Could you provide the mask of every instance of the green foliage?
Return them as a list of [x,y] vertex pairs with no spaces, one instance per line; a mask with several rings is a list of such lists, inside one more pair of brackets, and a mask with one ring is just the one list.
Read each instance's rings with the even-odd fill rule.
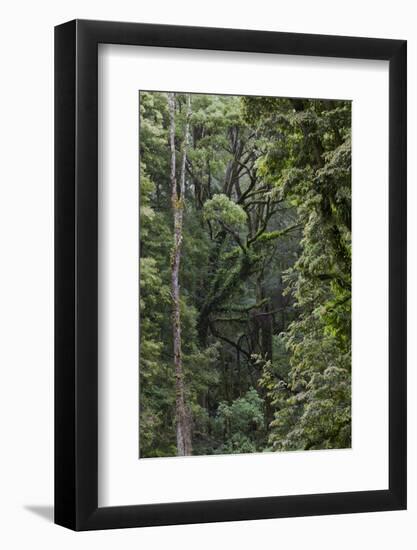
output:
[[212,199],[207,200],[204,204],[204,219],[208,221],[217,221],[231,227],[241,227],[245,222],[247,218],[246,212],[244,211],[242,207],[231,200],[224,194],[215,194]]
[[278,388],[277,395],[281,392],[283,397],[276,395],[276,404],[280,406],[271,425],[273,429],[270,438],[273,450],[297,450],[343,448],[350,447],[351,435],[351,387],[349,373],[345,368],[329,367],[322,373],[315,373],[303,389],[289,396],[284,388]]
[[264,402],[255,389],[251,388],[244,396],[233,401],[230,405],[225,402],[221,402],[218,407],[217,414],[214,420],[214,431],[226,441],[217,451],[218,454],[230,453],[245,453],[259,451],[263,450],[265,442],[266,428],[263,410]]
[[[220,96],[193,94],[189,144],[187,156],[180,285],[181,289],[181,335],[187,401],[192,415],[193,455],[343,448],[351,445],[351,106],[347,101]],[[175,417],[175,381],[173,365],[171,274],[172,225],[169,135],[169,117],[166,93],[140,92],[140,457],[171,456],[176,454]],[[186,108],[185,94],[176,94],[176,150],[180,159]]]
[[291,369],[285,383],[268,390],[276,410],[275,419],[271,424],[270,442],[275,450],[350,447],[350,369],[351,361],[350,346],[351,316],[351,198],[350,175],[351,171],[350,106],[348,102],[323,102],[300,100],[293,102],[294,109],[285,109],[272,121],[257,98],[246,102],[247,111],[254,109],[268,127],[283,133],[292,132],[292,139],[285,140],[290,146],[284,155],[282,145],[271,144],[269,151],[262,163],[263,173],[274,179],[278,195],[297,208],[298,218],[303,226],[299,257],[283,278],[287,284],[287,293],[293,296],[297,314],[286,330],[285,339],[290,356]]

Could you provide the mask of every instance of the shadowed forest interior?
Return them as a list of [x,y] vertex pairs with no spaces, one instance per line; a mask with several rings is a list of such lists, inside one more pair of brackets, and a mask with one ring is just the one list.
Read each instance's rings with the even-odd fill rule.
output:
[[139,98],[140,122],[140,333],[139,457],[153,457],[345,448],[351,447],[351,101],[237,96],[140,91]]

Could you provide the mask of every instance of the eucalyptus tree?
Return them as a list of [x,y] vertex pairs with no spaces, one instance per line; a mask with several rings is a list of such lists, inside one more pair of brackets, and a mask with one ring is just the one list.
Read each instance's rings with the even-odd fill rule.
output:
[[171,289],[173,305],[172,314],[173,343],[175,375],[176,415],[177,455],[190,455],[192,451],[190,412],[186,404],[185,396],[181,333],[180,294],[180,286],[179,277],[183,236],[183,223],[185,196],[185,169],[189,136],[189,121],[191,113],[191,95],[187,94],[187,111],[183,138],[181,146],[181,160],[179,182],[177,180],[176,153],[176,93],[168,93],[168,99],[170,118],[170,135],[171,169],[170,173],[171,185],[171,200],[174,224],[173,246],[171,258]]

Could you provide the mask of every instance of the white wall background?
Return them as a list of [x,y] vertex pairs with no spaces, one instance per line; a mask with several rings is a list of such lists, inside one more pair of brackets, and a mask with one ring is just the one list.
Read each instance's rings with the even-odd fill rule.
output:
[[[333,0],[271,0],[210,0],[203,2],[181,0],[142,2],[127,0],[39,0],[35,2],[16,0],[4,5],[0,12],[2,24],[0,30],[1,51],[0,120],[1,160],[0,165],[0,370],[0,545],[8,550],[28,547],[49,549],[92,548],[152,548],[189,549],[281,547],[342,550],[370,546],[382,550],[395,547],[413,550],[417,541],[417,402],[416,398],[417,328],[417,218],[416,214],[417,138],[417,43],[415,2],[378,0],[337,2]],[[408,39],[409,146],[409,511],[399,512],[154,528],[76,534],[52,524],[53,470],[53,26],[76,17],[80,18],[261,29],[269,30],[398,38]]]

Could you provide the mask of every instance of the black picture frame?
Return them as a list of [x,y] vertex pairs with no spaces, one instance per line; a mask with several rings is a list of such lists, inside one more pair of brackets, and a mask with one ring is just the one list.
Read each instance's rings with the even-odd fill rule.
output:
[[[406,509],[406,111],[406,41],[212,28],[205,28],[97,21],[74,20],[55,27],[55,523],[76,530],[87,530],[177,524],[394,510]],[[382,60],[389,61],[389,488],[385,490],[269,497],[113,507],[98,507],[98,353],[97,347],[98,325],[98,150],[98,45],[103,43],[328,57]]]

